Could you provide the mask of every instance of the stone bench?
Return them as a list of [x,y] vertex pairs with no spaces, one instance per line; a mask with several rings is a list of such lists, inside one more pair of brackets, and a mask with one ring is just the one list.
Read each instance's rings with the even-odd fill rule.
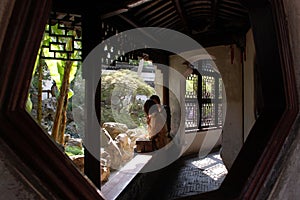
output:
[[113,200],[117,198],[121,193],[129,184],[134,178],[152,158],[152,155],[146,154],[138,154],[134,156],[132,160],[128,162],[125,166],[118,171],[111,177],[110,177],[108,182],[107,182],[101,187],[101,191],[105,199]]

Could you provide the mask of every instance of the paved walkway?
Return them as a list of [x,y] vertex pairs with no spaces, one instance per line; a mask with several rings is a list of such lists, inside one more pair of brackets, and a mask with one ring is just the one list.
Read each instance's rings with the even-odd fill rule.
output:
[[180,197],[184,197],[201,193],[214,190],[218,188],[227,174],[227,171],[220,157],[219,152],[209,154],[206,158],[200,159],[197,157],[184,157],[178,160],[166,169],[164,177],[162,177],[156,187],[155,192],[157,191],[158,199],[175,199]]

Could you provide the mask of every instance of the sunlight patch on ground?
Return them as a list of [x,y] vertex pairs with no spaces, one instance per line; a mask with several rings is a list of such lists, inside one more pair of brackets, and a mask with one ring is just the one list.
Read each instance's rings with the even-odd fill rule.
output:
[[220,178],[224,178],[224,177],[228,172],[226,168],[223,164],[222,160],[219,154],[215,154],[215,155],[210,156],[200,160],[196,160],[191,162],[191,164],[200,169],[205,174],[212,178],[214,180],[219,180]]

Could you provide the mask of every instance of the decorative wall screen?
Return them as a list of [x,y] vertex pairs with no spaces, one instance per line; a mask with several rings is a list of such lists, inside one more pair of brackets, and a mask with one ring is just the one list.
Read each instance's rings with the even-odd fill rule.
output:
[[201,130],[215,128],[221,128],[223,121],[223,111],[222,100],[223,92],[222,85],[222,80],[219,73],[214,70],[210,60],[201,60],[194,63],[194,73],[187,77],[186,84],[185,104],[186,110],[186,117],[185,128],[188,130]]
[[199,113],[197,97],[198,97],[198,75],[194,74],[191,74],[191,75],[187,77],[186,84],[185,104],[186,110],[186,120],[185,125],[187,129],[192,129],[199,126],[198,125]]
[[41,58],[46,59],[51,59],[71,61],[82,61],[82,49],[81,28],[82,24],[81,15],[67,13],[51,12],[49,21],[44,34],[44,38],[48,38],[48,40],[44,39],[42,46],[42,50],[43,54],[41,54]]

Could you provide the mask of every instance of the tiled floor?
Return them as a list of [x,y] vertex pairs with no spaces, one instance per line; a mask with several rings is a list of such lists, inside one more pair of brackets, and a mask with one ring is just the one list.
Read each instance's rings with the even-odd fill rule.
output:
[[218,152],[217,153],[213,153],[202,159],[196,158],[182,159],[182,164],[178,173],[177,180],[172,185],[171,193],[168,195],[168,199],[174,199],[177,197],[187,196],[201,193],[214,190],[218,188],[227,174],[227,171],[222,161]]
[[156,188],[156,192],[160,194],[158,199],[175,199],[180,197],[184,197],[201,193],[214,190],[218,188],[227,174],[227,171],[220,157],[219,152],[215,152],[200,160],[198,157],[188,157],[182,158],[177,161],[167,168],[166,174],[162,179]]

